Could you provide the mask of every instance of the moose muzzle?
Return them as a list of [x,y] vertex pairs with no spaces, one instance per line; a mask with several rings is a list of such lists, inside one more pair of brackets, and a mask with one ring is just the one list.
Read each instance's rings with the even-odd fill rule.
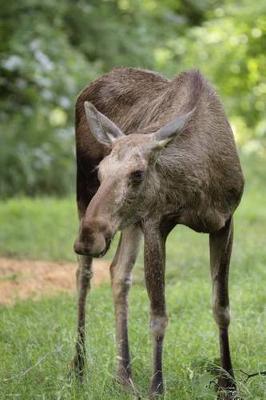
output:
[[80,231],[79,236],[74,245],[74,249],[76,253],[80,255],[84,255],[96,257],[100,257],[104,256],[109,248],[111,241],[112,235],[111,230],[108,224],[101,220],[85,220],[85,222],[81,222]]

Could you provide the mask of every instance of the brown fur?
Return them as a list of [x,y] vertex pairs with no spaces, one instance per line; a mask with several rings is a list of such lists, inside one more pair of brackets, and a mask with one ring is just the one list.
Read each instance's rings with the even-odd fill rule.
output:
[[[191,122],[180,138],[162,153],[158,161],[158,167],[168,186],[167,192],[176,197],[180,206],[185,208],[180,221],[200,231],[216,230],[217,226],[222,226],[235,209],[240,200],[243,188],[243,178],[231,130],[224,113],[223,108],[215,92],[198,71],[185,72],[170,81],[157,74],[147,71],[132,69],[116,69],[110,73],[100,78],[94,82],[82,92],[78,99],[76,107],[76,130],[78,173],[78,200],[82,203],[87,200],[80,198],[80,192],[84,191],[95,193],[98,187],[97,173],[94,169],[109,151],[97,142],[95,138],[90,134],[84,111],[84,101],[89,100],[95,105],[97,109],[117,124],[125,134],[139,133],[149,133],[156,130],[177,115],[191,110],[195,104],[198,106]],[[196,215],[189,215],[192,208],[196,208]],[[172,174],[178,169],[177,179],[173,179]],[[212,210],[201,216],[210,206]],[[213,213],[213,204],[216,209]],[[167,200],[163,198],[160,203]]]
[[[117,336],[125,345],[118,344],[118,351],[122,359],[119,365],[120,377],[130,381],[130,373],[127,331],[127,282],[133,265],[125,255],[125,248],[133,236],[129,226],[142,227],[145,241],[145,272],[147,288],[151,303],[151,327],[154,337],[154,373],[151,385],[151,393],[161,393],[163,389],[162,376],[162,349],[164,333],[167,323],[164,293],[165,239],[175,224],[184,224],[197,231],[210,233],[210,242],[215,303],[214,313],[220,332],[222,367],[233,377],[227,333],[229,322],[229,299],[227,293],[227,279],[231,250],[227,242],[229,237],[232,242],[232,216],[241,199],[244,182],[232,132],[219,99],[214,90],[198,71],[190,71],[180,74],[171,81],[156,73],[138,69],[124,68],[114,70],[95,81],[82,91],[76,103],[77,202],[81,221],[80,234],[75,246],[77,252],[84,255],[81,270],[91,265],[91,257],[102,255],[108,248],[111,238],[118,229],[127,232],[112,266],[112,278],[118,327]],[[110,147],[99,143],[97,134],[91,132],[84,110],[84,101],[92,103],[98,111],[114,123],[127,136],[120,136]],[[162,129],[177,116],[190,113],[180,134],[160,146],[157,141]],[[80,335],[84,347],[84,304],[86,296],[82,294]],[[143,170],[144,178],[139,186],[133,184],[129,179],[139,169]],[[231,380],[222,379],[221,387],[235,387]],[[79,352],[76,360],[83,360]],[[83,367],[83,361],[78,361],[79,367]],[[136,257],[132,241],[132,254]],[[224,250],[220,253],[216,243]],[[118,314],[124,315],[122,321]]]

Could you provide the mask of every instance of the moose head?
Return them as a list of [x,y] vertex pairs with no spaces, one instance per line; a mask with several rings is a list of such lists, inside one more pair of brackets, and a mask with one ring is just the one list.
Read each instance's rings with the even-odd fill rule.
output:
[[96,109],[92,103],[86,102],[84,104],[87,121],[91,132],[97,141],[110,149],[110,153],[98,164],[98,177],[100,184],[98,191],[92,199],[81,222],[79,237],[75,243],[74,248],[78,254],[100,257],[107,252],[112,238],[117,231],[142,219],[150,211],[148,205],[152,203],[162,183],[156,169],[156,160],[160,151],[182,132],[184,127],[194,110],[186,114],[177,117],[156,131],[149,133],[135,133],[126,136],[116,124]]

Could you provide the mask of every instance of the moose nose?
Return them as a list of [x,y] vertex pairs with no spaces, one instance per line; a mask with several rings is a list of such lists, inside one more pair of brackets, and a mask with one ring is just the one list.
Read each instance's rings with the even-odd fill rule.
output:
[[83,241],[82,241],[78,238],[75,243],[74,245],[74,249],[77,254],[82,255],[86,255],[96,257],[100,257],[102,256],[106,253],[107,249],[106,251],[107,246],[106,241],[103,235],[96,235],[98,236],[94,238],[93,242]]
[[80,234],[74,245],[74,250],[77,254],[82,255],[86,255],[96,257],[101,257],[105,255],[110,245],[111,240],[111,236],[109,232],[105,229],[98,229],[94,230],[90,227],[91,228],[86,228],[82,227]]

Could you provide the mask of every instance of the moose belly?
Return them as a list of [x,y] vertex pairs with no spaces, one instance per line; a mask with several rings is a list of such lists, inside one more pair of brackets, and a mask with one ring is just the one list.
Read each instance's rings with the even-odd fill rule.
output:
[[192,210],[183,210],[183,211],[179,218],[178,223],[185,225],[197,232],[210,233],[220,230],[225,224],[230,215],[229,213],[227,214],[222,213],[217,210],[213,208],[208,208],[208,207],[204,210],[198,211]]

